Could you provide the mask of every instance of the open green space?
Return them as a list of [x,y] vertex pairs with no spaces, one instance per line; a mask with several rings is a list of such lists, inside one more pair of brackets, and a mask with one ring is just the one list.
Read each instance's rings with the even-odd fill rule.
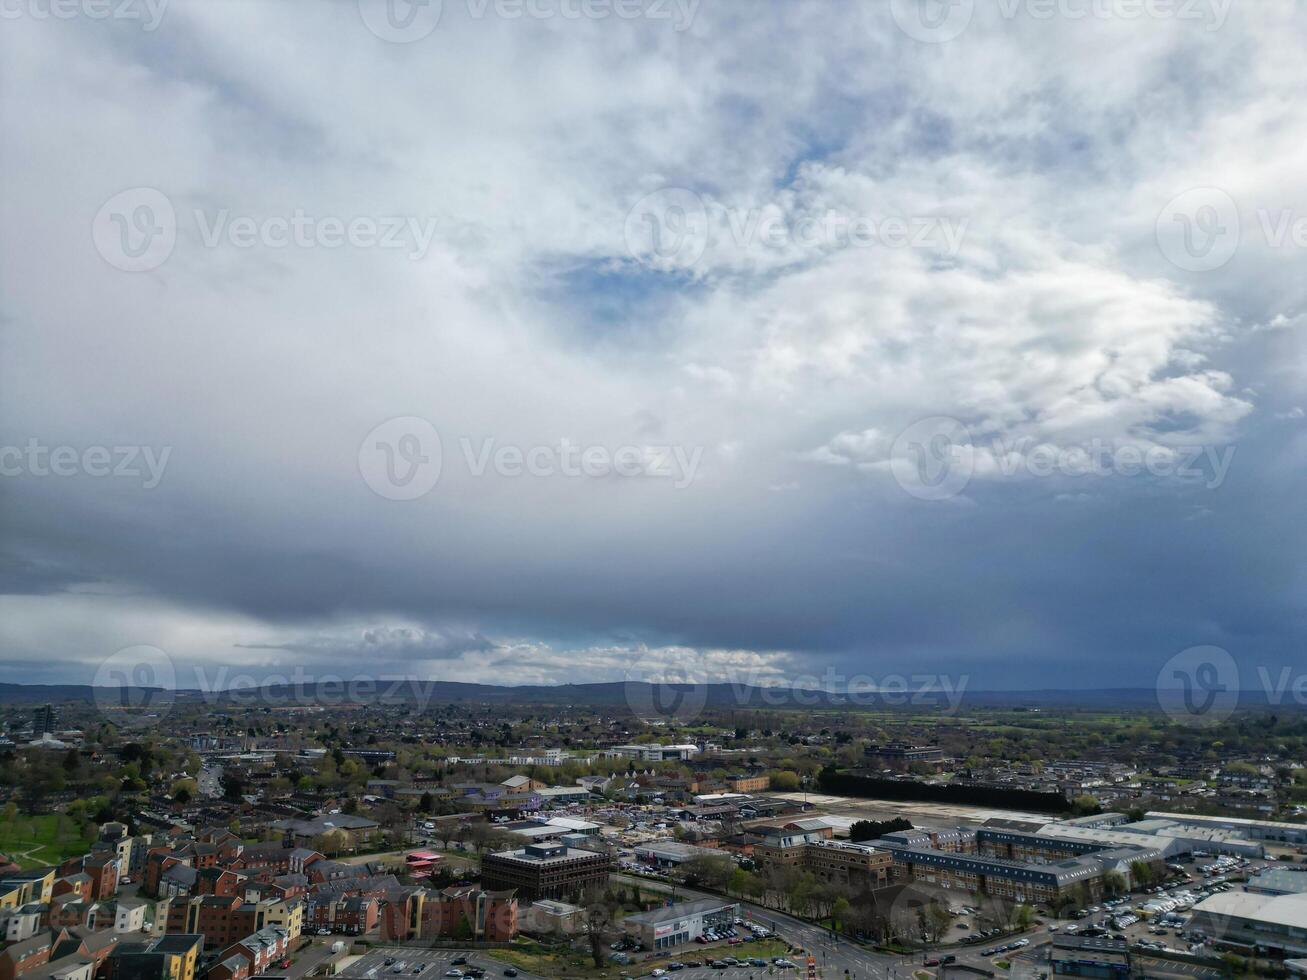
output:
[[57,864],[67,859],[87,852],[95,838],[93,825],[84,832],[77,822],[63,814],[45,814],[36,816],[17,815],[8,820],[0,820],[0,852],[25,869]]

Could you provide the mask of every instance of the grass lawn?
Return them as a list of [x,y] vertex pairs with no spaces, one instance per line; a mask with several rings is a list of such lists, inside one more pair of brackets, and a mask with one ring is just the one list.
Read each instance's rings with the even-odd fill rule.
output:
[[94,838],[94,829],[90,829],[89,836],[83,836],[75,822],[63,814],[47,814],[35,816],[18,816],[9,821],[0,821],[0,851],[25,869],[57,864],[68,858],[87,853]]
[[549,978],[615,978],[622,974],[633,976],[647,975],[655,967],[664,967],[669,961],[690,959],[701,960],[726,957],[770,959],[787,955],[789,945],[782,941],[770,939],[730,946],[725,944],[706,946],[692,943],[678,950],[646,959],[636,958],[646,954],[634,954],[630,964],[609,963],[602,969],[595,968],[588,950],[562,946],[556,948],[525,940],[520,941],[511,948],[489,950],[488,955],[522,971]]

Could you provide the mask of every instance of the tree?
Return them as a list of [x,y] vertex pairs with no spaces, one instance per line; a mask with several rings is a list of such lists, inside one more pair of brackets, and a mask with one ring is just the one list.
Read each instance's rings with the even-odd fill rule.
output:
[[765,889],[764,881],[756,874],[747,871],[741,868],[736,868],[732,873],[726,889],[728,893],[736,894],[743,898],[754,899],[760,897]]
[[610,937],[615,931],[615,901],[596,888],[588,894],[583,902],[586,913],[586,925],[591,956],[596,969],[604,968],[606,961],[606,953]]
[[912,829],[914,824],[903,818],[896,818],[886,821],[879,821],[861,820],[853,822],[850,828],[850,840],[855,843],[879,838],[888,833]]
[[244,782],[239,776],[225,769],[219,779],[223,792],[223,799],[229,802],[240,802],[245,791]]
[[832,904],[831,909],[831,914],[832,926],[838,930],[842,928],[848,919],[851,909],[851,903],[843,896],[838,896]]
[[1130,865],[1131,876],[1136,887],[1141,889],[1146,887],[1154,880],[1154,872],[1152,866],[1143,861],[1132,861]]
[[1105,890],[1112,896],[1116,896],[1120,895],[1126,891],[1127,883],[1125,875],[1119,871],[1114,869],[1110,869],[1103,874],[1103,882]]
[[784,770],[773,773],[770,778],[770,789],[775,791],[790,792],[799,790],[801,785],[799,776],[795,771]]
[[453,932],[453,938],[460,940],[467,940],[472,938],[473,934],[472,926],[465,913],[460,918]]
[[1091,795],[1085,793],[1074,798],[1071,803],[1072,809],[1077,815],[1084,815],[1095,814],[1100,812],[1099,802]]
[[335,856],[349,846],[349,836],[342,829],[334,829],[318,835],[313,839],[313,849],[327,856]]
[[692,886],[696,885],[723,892],[731,880],[736,867],[733,861],[728,857],[713,855],[698,855],[683,863],[681,867],[685,882]]

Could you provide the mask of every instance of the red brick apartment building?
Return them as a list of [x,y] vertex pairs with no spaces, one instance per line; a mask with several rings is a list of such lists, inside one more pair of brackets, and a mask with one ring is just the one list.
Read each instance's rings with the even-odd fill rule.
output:
[[381,929],[383,938],[394,940],[409,940],[456,936],[467,922],[466,933],[470,938],[492,941],[505,941],[515,937],[518,929],[518,902],[511,891],[486,891],[473,886],[463,886],[432,892],[417,888],[391,894],[382,912]]
[[244,938],[224,949],[219,957],[219,962],[223,962],[232,956],[239,956],[247,960],[250,965],[251,975],[267,972],[279,961],[288,955],[290,942],[288,932],[277,926],[269,926]]

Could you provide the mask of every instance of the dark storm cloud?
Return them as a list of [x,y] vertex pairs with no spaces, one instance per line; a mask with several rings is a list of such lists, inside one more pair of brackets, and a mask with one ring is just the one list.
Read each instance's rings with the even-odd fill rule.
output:
[[[355,10],[246,5],[237,10],[174,1],[154,34],[113,25],[8,23],[3,45],[3,282],[0,447],[132,447],[168,461],[156,480],[23,469],[0,478],[0,653],[9,673],[84,681],[114,649],[147,642],[182,664],[232,663],[251,674],[292,665],[360,666],[497,682],[604,679],[697,656],[710,671],[738,667],[774,679],[929,671],[969,677],[973,687],[1150,685],[1170,654],[1199,643],[1224,645],[1246,667],[1293,663],[1303,631],[1304,295],[1300,251],[1261,240],[1258,207],[1304,213],[1301,24],[1269,5],[1238,5],[1224,25],[979,18],[944,47],[911,39],[882,10],[750,11],[705,5],[692,31],[659,33],[656,25],[469,22],[450,10],[430,40],[399,48],[368,34]],[[991,443],[1077,447],[1098,438],[1114,447],[1236,449],[1227,469],[1195,481],[1163,476],[1039,476],[1018,470]],[[1158,216],[1178,193],[1225,184],[1245,209],[1242,244],[1222,268],[1190,273],[1158,244]],[[964,419],[984,457],[968,485],[946,500],[917,499],[889,465],[896,436],[931,415]],[[141,273],[88,232],[105,203],[132,187],[164,194],[177,223],[172,254]],[[403,217],[436,229],[422,256],[359,245],[277,245],[275,230],[301,214],[322,220]],[[569,475],[562,443],[612,454],[621,446],[698,460],[684,487],[659,475]],[[379,426],[416,416],[439,431],[441,472],[425,497],[405,500],[396,472],[431,447],[396,437],[373,459]],[[962,232],[955,248],[894,246],[889,218]],[[92,102],[67,71],[73,63],[104,80]],[[855,248],[841,229],[860,221],[882,238]],[[640,251],[651,219],[667,247]],[[250,226],[252,243],[209,231]],[[523,471],[537,451],[549,472]]]

